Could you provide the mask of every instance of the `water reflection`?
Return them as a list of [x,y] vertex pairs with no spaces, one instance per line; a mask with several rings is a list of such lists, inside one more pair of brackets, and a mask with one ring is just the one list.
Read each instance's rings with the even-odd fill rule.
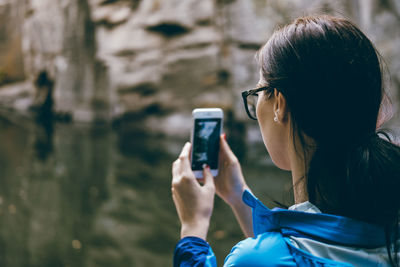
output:
[[[167,138],[160,135],[152,135],[138,128],[78,125],[58,123],[53,124],[52,150],[46,155],[46,161],[37,153],[37,133],[41,126],[24,121],[12,122],[1,118],[0,123],[0,164],[2,172],[0,186],[0,266],[171,266],[173,247],[179,237],[179,221],[170,195],[171,163],[186,140]],[[243,168],[250,185],[261,199],[266,199],[267,193],[277,200],[283,200],[282,190],[288,181],[288,174],[268,165],[265,154],[265,147],[261,144],[253,144],[248,146],[243,162]],[[242,238],[239,228],[229,208],[217,198],[210,228],[209,239],[220,263],[233,245]],[[289,196],[286,201],[291,201]]]

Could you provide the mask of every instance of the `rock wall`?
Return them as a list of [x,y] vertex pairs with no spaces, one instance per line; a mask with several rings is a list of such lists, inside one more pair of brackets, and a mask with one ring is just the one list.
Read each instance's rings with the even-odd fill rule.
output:
[[[255,53],[278,26],[289,22],[297,16],[321,12],[342,15],[352,18],[376,44],[385,59],[391,74],[390,89],[397,112],[400,83],[400,57],[397,51],[400,46],[400,0],[358,0],[354,1],[338,0],[299,1],[283,0],[264,1],[258,0],[185,0],[19,0],[7,3],[23,9],[25,15],[21,23],[25,74],[32,80],[36,73],[44,69],[48,70],[56,82],[55,95],[56,110],[73,114],[74,119],[84,121],[121,118],[136,122],[149,128],[172,134],[186,133],[190,127],[190,111],[196,107],[218,106],[233,111],[235,118],[242,119],[246,118],[241,102],[240,91],[254,86],[258,80],[258,68],[253,58]],[[400,120],[397,115],[390,127],[400,128]]]
[[83,121],[94,121],[98,119],[108,119],[110,105],[108,80],[106,69],[102,63],[96,59],[96,51],[95,26],[91,20],[89,6],[87,1],[73,0],[62,1],[46,0],[33,0],[29,1],[19,1],[24,7],[26,14],[23,25],[23,50],[25,57],[25,65],[26,73],[30,74],[32,80],[41,70],[48,70],[55,82],[55,111],[71,113],[75,119]]
[[23,68],[23,57],[21,43],[21,33],[20,29],[21,19],[23,16],[18,8],[10,3],[3,0],[4,1],[0,1],[0,52],[0,63],[0,85],[2,85],[20,81],[25,79],[25,76]]

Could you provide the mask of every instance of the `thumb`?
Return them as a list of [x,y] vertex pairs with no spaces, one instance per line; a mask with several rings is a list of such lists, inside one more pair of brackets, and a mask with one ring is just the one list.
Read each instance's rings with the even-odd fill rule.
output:
[[204,187],[209,187],[214,189],[215,185],[214,184],[214,178],[210,170],[210,167],[207,165],[203,167],[203,173],[204,183]]

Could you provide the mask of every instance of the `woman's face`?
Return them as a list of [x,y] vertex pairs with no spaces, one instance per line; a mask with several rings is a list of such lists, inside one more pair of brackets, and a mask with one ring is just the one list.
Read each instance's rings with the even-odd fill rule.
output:
[[[272,160],[277,167],[286,170],[290,170],[289,152],[290,130],[290,125],[287,114],[282,114],[282,112],[286,112],[286,101],[281,93],[277,93],[276,89],[275,91],[269,99],[265,91],[261,91],[259,94],[256,111],[259,125],[264,143]],[[259,86],[267,84],[260,72]],[[274,121],[275,116],[277,115],[278,121]]]

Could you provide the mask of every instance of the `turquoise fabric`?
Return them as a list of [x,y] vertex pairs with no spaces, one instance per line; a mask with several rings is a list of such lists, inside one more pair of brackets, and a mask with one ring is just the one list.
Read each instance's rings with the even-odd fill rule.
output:
[[[326,243],[363,248],[372,248],[385,246],[385,235],[382,227],[344,217],[320,213],[310,213],[281,209],[270,210],[265,206],[252,194],[246,190],[243,194],[243,201],[253,209],[253,220],[254,238],[248,238],[235,245],[225,260],[224,266],[347,266],[352,266],[351,264],[338,262],[328,259],[317,257],[293,246],[288,237],[292,236],[305,237]],[[178,242],[174,255],[174,266],[217,266],[215,257],[208,243],[200,238],[192,237],[187,237]]]

